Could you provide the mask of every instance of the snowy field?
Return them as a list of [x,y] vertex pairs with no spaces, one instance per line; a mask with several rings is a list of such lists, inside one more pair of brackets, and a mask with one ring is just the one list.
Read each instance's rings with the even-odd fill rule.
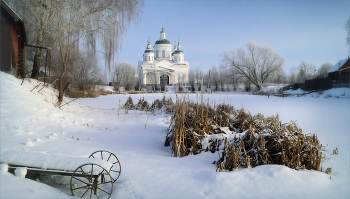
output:
[[[350,198],[350,192],[350,89],[336,89],[322,93],[297,97],[282,98],[253,95],[237,92],[210,94],[204,94],[204,98],[212,103],[230,103],[237,108],[243,107],[253,114],[261,113],[267,116],[278,114],[282,122],[296,121],[306,134],[317,134],[321,143],[326,146],[325,157],[322,163],[323,172],[304,170],[298,171],[277,165],[269,165],[223,173],[215,172],[216,166],[211,163],[219,158],[217,153],[206,152],[181,158],[171,157],[171,148],[163,145],[170,119],[168,115],[160,112],[155,114],[131,110],[126,114],[124,109],[118,110],[119,103],[124,104],[129,95],[111,95],[94,98],[79,99],[58,109],[52,103],[56,100],[54,89],[46,88],[38,92],[41,87],[30,92],[39,83],[34,80],[25,80],[21,87],[22,81],[6,74],[0,72],[0,111],[1,153],[11,150],[74,157],[87,157],[94,151],[103,149],[114,152],[119,158],[122,168],[121,176],[115,184],[111,198]],[[18,177],[5,171],[2,165],[0,176],[0,198],[72,198],[69,188],[69,177],[43,175],[34,180]],[[163,98],[164,94],[146,94],[142,95],[131,95],[135,104],[142,96],[150,102],[156,99]],[[199,100],[201,95],[191,94],[187,96],[193,100]],[[323,173],[327,167],[334,167],[331,175]],[[335,148],[339,148],[339,155],[331,155]],[[167,98],[171,97],[175,99],[175,94],[165,94]],[[65,103],[73,99],[65,99]]]

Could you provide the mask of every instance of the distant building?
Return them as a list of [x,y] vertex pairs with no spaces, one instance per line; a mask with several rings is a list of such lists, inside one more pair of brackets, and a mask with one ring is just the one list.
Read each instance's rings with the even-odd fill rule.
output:
[[347,59],[341,60],[331,68],[328,72],[328,76],[332,78],[333,84],[338,84],[339,87],[344,87],[342,86],[349,87],[350,87],[350,57]]
[[24,46],[26,42],[26,35],[24,25],[22,19],[2,0],[1,1],[1,11],[0,34],[0,70],[5,72],[11,74],[16,77],[23,77],[25,72],[25,48]]
[[147,85],[160,84],[171,85],[179,83],[188,83],[188,70],[190,66],[188,62],[184,60],[184,53],[181,49],[180,42],[176,47],[175,45],[172,53],[172,46],[165,36],[165,32],[162,27],[159,40],[156,41],[152,49],[149,41],[143,55],[143,61],[139,61],[138,65],[139,75],[141,75],[141,80],[143,85]]

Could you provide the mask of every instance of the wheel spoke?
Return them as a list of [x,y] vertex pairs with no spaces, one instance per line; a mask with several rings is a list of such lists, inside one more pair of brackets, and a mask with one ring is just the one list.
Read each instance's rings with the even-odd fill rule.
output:
[[95,159],[95,158],[92,154],[91,156]]
[[84,193],[81,198],[85,195],[90,188],[88,188]]
[[91,170],[91,183],[92,181],[93,169],[93,164],[91,164],[92,169]]
[[112,163],[113,164],[119,163],[119,161]]
[[103,155],[101,150],[101,155],[103,161]]
[[92,179],[89,179],[87,175],[82,168],[81,166],[80,168],[83,173],[87,178],[89,181],[90,183]]
[[112,154],[113,153],[110,153],[109,158],[107,159],[107,163],[108,162]]
[[111,194],[105,191],[98,187],[96,188],[99,189],[104,192],[110,195],[111,195]]
[[73,178],[88,185],[89,184],[73,176],[71,177]]

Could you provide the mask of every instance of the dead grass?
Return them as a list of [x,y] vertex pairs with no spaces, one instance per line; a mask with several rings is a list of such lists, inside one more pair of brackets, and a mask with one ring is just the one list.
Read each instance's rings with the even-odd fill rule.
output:
[[106,95],[113,94],[113,92],[111,91],[107,91],[102,89],[96,90],[91,90],[83,91],[76,89],[69,89],[66,93],[69,97],[74,98],[95,98],[100,96],[101,95]]
[[183,157],[192,154],[197,154],[203,151],[219,152],[219,160],[215,162],[219,171],[227,170],[231,171],[234,169],[255,167],[261,165],[273,164],[284,165],[293,169],[309,169],[319,171],[322,158],[321,146],[316,135],[306,135],[298,125],[292,121],[288,123],[282,123],[277,116],[265,117],[261,114],[253,115],[243,109],[235,109],[232,105],[223,104],[211,106],[209,101],[203,102],[203,95],[200,103],[196,103],[185,97],[181,99],[178,98],[175,103],[168,99],[155,100],[151,106],[142,98],[136,105],[132,105],[131,98],[127,100],[128,106],[140,110],[152,111],[158,109],[164,110],[171,115],[171,122],[167,131],[165,146],[171,146],[173,157]]

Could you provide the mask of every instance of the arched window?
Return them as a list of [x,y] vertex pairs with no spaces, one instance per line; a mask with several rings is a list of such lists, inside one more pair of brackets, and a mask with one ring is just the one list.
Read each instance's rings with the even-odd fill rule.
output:
[[175,55],[175,61],[177,61],[177,57]]
[[150,61],[150,55],[148,58],[148,61]]
[[158,58],[158,50],[156,50],[156,58]]
[[162,58],[165,58],[165,50],[162,50]]

